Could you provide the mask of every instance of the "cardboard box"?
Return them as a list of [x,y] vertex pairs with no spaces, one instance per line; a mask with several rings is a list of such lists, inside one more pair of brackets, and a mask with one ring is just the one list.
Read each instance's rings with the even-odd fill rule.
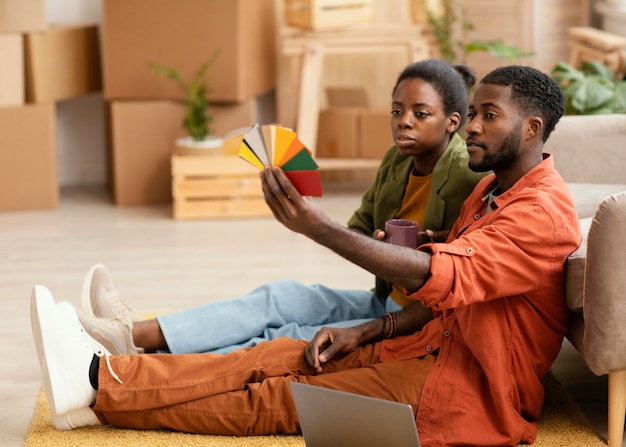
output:
[[217,54],[216,58],[207,71],[209,100],[215,102],[241,102],[273,89],[275,85],[276,59],[274,0],[123,0],[103,0],[102,34],[103,38],[104,95],[107,100],[134,99],[183,99],[183,91],[176,83],[149,69],[149,63],[157,63],[179,71],[184,79],[190,79],[204,63],[209,61]]
[[33,105],[26,105],[11,107],[0,107],[0,211],[9,211],[56,208],[59,202],[59,193],[56,150],[56,130],[55,107],[52,103]]
[[45,0],[0,0],[0,33],[24,32],[47,29],[47,19],[45,5]]
[[360,151],[359,156],[366,159],[376,159],[381,160],[384,155],[387,151],[394,143],[391,127],[391,116],[390,109],[363,109],[360,114],[359,147]]
[[64,25],[53,26],[47,30],[27,33],[25,37],[26,89],[26,101],[31,102],[41,102],[62,100],[102,91],[100,52],[98,26],[94,24],[68,26]]
[[0,106],[4,106],[23,105],[25,96],[24,89],[24,69],[23,40],[21,34],[0,34]]
[[359,117],[361,108],[353,107],[332,107],[320,111],[318,125],[318,129],[317,144],[315,156],[321,158],[355,158],[359,156]]
[[386,109],[374,109],[358,107],[332,107],[321,111],[319,117],[316,157],[323,158],[351,158],[382,159],[383,155],[394,143],[391,133],[390,120],[390,112]]
[[[175,139],[187,135],[182,125],[186,107],[181,102],[166,100],[152,101],[110,101],[110,125],[111,157],[113,193],[116,205],[123,206],[164,204],[172,202],[171,175],[171,157],[174,152]],[[257,120],[256,97],[240,104],[228,105],[211,105],[211,112],[214,118],[212,126],[214,134],[222,136],[235,129],[251,127]]]

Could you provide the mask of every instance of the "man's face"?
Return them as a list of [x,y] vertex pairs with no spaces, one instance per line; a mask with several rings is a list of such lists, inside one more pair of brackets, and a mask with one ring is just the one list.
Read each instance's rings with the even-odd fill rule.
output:
[[523,120],[517,108],[510,98],[510,87],[490,84],[482,84],[474,95],[469,108],[469,121],[466,129],[467,135],[467,148],[470,159],[469,164],[470,169],[477,172],[484,172],[490,170],[498,171],[505,170],[513,166],[519,158],[521,139],[521,132]]

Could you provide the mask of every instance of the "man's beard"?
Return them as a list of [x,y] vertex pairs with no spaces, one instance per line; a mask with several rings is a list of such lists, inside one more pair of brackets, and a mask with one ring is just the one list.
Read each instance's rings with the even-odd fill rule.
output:
[[484,172],[492,170],[503,170],[512,166],[519,158],[519,149],[521,138],[521,126],[518,126],[503,142],[499,150],[495,153],[488,153],[478,162],[469,162],[469,168],[475,172]]

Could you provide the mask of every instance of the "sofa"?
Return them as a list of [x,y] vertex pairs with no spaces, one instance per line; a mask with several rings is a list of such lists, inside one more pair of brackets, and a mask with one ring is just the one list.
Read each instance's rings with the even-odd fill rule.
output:
[[577,350],[590,370],[597,375],[608,375],[608,442],[610,446],[622,446],[626,411],[626,231],[626,125],[626,115],[611,115],[564,116],[544,146],[544,151],[553,154],[556,167],[569,186],[578,211],[583,237],[582,245],[567,259],[566,296],[572,317],[567,338]]

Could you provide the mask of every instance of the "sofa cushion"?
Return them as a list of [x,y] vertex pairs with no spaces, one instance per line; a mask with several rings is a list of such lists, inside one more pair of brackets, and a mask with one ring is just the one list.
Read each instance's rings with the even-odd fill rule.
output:
[[626,183],[626,177],[624,170],[626,163],[626,152],[623,145],[626,140],[626,114],[608,114],[606,115],[567,115],[562,117],[544,145],[544,151],[553,154],[555,166],[566,182],[587,183]]
[[577,313],[582,313],[583,305],[583,295],[585,268],[587,253],[587,237],[591,223],[592,218],[586,218],[580,220],[581,231],[582,235],[582,242],[576,251],[569,256],[566,262],[566,296],[567,304],[570,310]]

